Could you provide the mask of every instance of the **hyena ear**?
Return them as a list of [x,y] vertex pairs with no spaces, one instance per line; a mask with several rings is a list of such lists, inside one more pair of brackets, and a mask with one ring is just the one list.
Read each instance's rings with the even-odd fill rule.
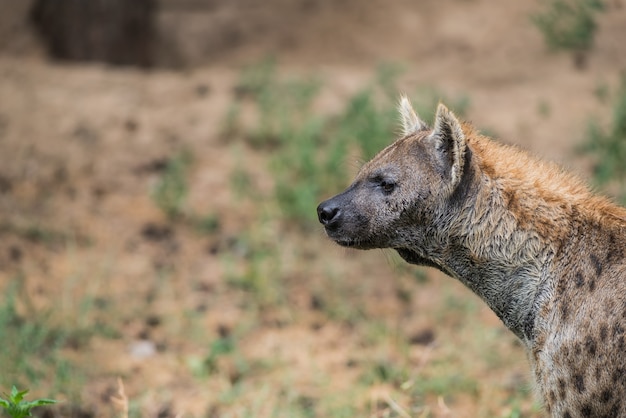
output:
[[408,98],[404,95],[402,95],[399,102],[398,109],[400,116],[402,127],[402,132],[404,136],[416,133],[420,131],[428,129],[427,124],[421,120],[419,118],[413,109],[411,104]]
[[454,114],[442,104],[438,104],[433,131],[429,138],[433,140],[440,159],[443,163],[447,172],[448,172],[452,187],[456,186],[461,178],[465,160],[466,142],[466,138],[460,123]]

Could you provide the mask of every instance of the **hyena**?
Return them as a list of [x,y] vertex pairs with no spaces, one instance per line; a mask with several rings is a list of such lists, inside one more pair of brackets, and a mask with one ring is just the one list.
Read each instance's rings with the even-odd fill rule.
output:
[[404,96],[399,106],[404,136],[387,147],[362,167],[355,180],[344,192],[321,203],[316,211],[329,237],[340,245],[359,249],[392,248],[408,263],[433,267],[460,281],[484,300],[510,330],[521,340],[527,351],[538,393],[548,414],[554,417],[626,417],[626,210],[592,193],[578,180],[553,164],[541,162],[513,147],[500,144],[480,134],[468,123],[460,122],[452,112],[440,103],[432,129],[418,117]]

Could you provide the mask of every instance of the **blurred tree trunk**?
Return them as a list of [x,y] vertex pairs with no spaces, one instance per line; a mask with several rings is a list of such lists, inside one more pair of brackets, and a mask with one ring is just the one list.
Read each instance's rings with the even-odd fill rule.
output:
[[31,12],[31,19],[52,57],[65,60],[80,61],[98,61],[118,65],[135,65],[146,67],[153,65],[156,40],[156,19],[157,7],[156,0],[35,0]]

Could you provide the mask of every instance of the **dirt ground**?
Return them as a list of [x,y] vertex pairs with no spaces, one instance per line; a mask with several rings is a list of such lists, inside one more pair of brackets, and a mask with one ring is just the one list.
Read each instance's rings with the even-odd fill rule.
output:
[[[55,364],[43,366],[45,377],[35,381],[16,373],[1,376],[1,392],[14,382],[29,386],[35,396],[55,396],[65,402],[48,416],[116,416],[117,377],[122,377],[132,416],[158,417],[329,416],[541,416],[533,400],[527,363],[521,347],[490,311],[467,290],[437,272],[416,273],[386,252],[350,252],[330,244],[321,228],[303,235],[284,223],[272,204],[238,195],[232,185],[233,173],[244,167],[261,197],[271,195],[272,183],[267,154],[221,134],[241,68],[270,54],[277,58],[281,75],[316,75],[324,81],[319,111],[332,113],[372,77],[379,62],[402,63],[401,88],[411,92],[417,86],[435,86],[448,95],[466,95],[470,101],[467,117],[505,142],[518,144],[545,158],[556,160],[586,178],[590,173],[589,161],[576,152],[591,116],[608,121],[610,107],[596,97],[599,88],[616,86],[626,66],[626,5],[613,0],[599,18],[599,33],[584,70],[574,67],[571,55],[550,53],[528,16],[541,6],[541,2],[495,2],[487,0],[297,1],[278,0],[257,5],[253,1],[210,2],[213,7],[171,6],[160,18],[171,45],[180,45],[178,58],[185,68],[141,70],[94,64],[72,64],[49,61],[33,36],[21,31],[14,45],[0,44],[0,255],[0,289],[20,288],[17,309],[25,321],[44,318],[47,324],[88,332],[89,338],[72,340],[58,349],[83,375],[60,382]],[[168,159],[184,148],[193,155],[186,211],[218,219],[219,227],[202,234],[184,221],[170,222],[150,197]],[[261,262],[261,275],[281,276],[280,286],[254,298],[227,279],[244,269],[259,248],[275,257]],[[373,363],[383,375],[397,369],[409,370],[396,386],[393,379],[362,379]],[[215,341],[236,341],[223,355],[216,355]],[[424,381],[430,382],[417,400],[409,394]]]

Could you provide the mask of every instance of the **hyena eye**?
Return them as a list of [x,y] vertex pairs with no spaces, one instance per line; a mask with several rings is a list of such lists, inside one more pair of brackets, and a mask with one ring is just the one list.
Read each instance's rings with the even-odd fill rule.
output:
[[385,194],[389,194],[393,192],[395,189],[396,185],[394,182],[387,180],[381,180],[380,183],[380,187]]

